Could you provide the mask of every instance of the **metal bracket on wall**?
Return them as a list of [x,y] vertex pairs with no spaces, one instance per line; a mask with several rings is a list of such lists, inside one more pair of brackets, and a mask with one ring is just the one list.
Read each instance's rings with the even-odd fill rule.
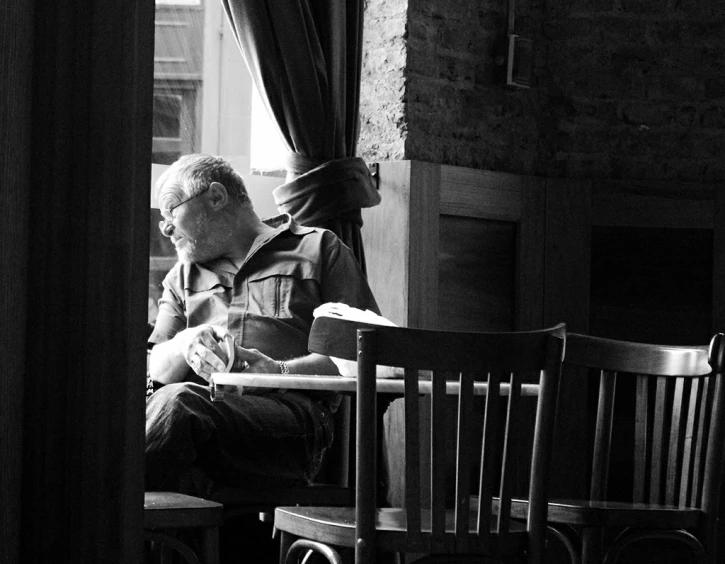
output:
[[533,43],[531,39],[524,39],[515,34],[509,34],[508,39],[507,76],[507,85],[524,88],[530,88],[532,85],[532,49]]
[[368,163],[368,167],[370,171],[376,189],[379,190],[379,163]]
[[532,61],[533,61],[532,50],[533,44],[531,39],[524,39],[519,37],[515,32],[515,0],[509,0],[508,5],[508,43],[507,70],[506,85],[524,88],[530,88],[533,82]]

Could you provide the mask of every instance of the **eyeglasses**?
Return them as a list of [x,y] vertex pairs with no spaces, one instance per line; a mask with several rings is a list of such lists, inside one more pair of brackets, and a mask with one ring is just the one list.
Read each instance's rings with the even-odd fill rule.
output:
[[208,187],[200,192],[175,205],[168,208],[161,209],[162,220],[159,223],[159,228],[164,236],[170,237],[174,230],[173,219],[174,221],[173,211],[181,206],[206,192],[210,188]]

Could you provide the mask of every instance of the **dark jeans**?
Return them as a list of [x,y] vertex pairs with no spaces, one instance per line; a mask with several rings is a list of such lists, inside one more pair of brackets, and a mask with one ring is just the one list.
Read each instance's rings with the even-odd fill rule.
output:
[[163,386],[147,399],[146,414],[146,490],[172,490],[192,495],[209,496],[217,486],[257,488],[302,484],[311,481],[319,470],[325,450],[329,447],[333,437],[332,416],[329,411],[305,395],[297,392],[233,395],[227,395],[224,402],[211,402],[208,387],[190,383]]

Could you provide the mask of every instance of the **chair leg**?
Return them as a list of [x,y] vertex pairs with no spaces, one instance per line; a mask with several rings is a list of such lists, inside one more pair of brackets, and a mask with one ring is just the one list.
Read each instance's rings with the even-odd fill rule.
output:
[[275,528],[273,531],[273,536],[279,533],[280,537],[279,564],[284,564],[285,562],[290,548],[297,538],[293,535],[290,534],[283,531],[280,531]]
[[547,528],[548,533],[558,539],[565,547],[569,555],[571,564],[582,564],[580,556],[581,547],[576,546],[570,535],[557,527],[549,525]]
[[323,556],[332,564],[344,564],[341,556],[336,550],[328,545],[306,539],[301,539],[296,541],[290,546],[285,559],[284,564],[296,564],[302,555],[312,551]]
[[613,564],[617,562],[623,550],[635,542],[648,539],[669,539],[681,541],[690,548],[696,561],[700,564],[705,564],[707,561],[707,556],[703,546],[697,538],[689,532],[682,530],[668,530],[670,531],[656,530],[627,529],[618,537],[611,547],[609,547],[604,556],[603,564]]
[[201,548],[203,564],[219,564],[220,555],[219,552],[219,531],[218,527],[210,527],[202,530],[201,533]]
[[582,564],[602,564],[603,561],[602,557],[603,553],[602,544],[603,546],[603,530],[598,527],[585,527],[582,532]]
[[189,546],[172,536],[168,534],[157,531],[144,531],[144,538],[146,541],[159,543],[161,546],[163,560],[164,547],[172,548],[180,554],[188,564],[201,564],[196,555]]

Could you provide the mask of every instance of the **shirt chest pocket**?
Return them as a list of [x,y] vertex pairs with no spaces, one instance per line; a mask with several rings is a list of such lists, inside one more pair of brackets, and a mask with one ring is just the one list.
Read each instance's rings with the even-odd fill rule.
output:
[[296,281],[294,276],[283,274],[275,274],[248,281],[248,311],[251,313],[273,318],[292,318],[291,301]]

